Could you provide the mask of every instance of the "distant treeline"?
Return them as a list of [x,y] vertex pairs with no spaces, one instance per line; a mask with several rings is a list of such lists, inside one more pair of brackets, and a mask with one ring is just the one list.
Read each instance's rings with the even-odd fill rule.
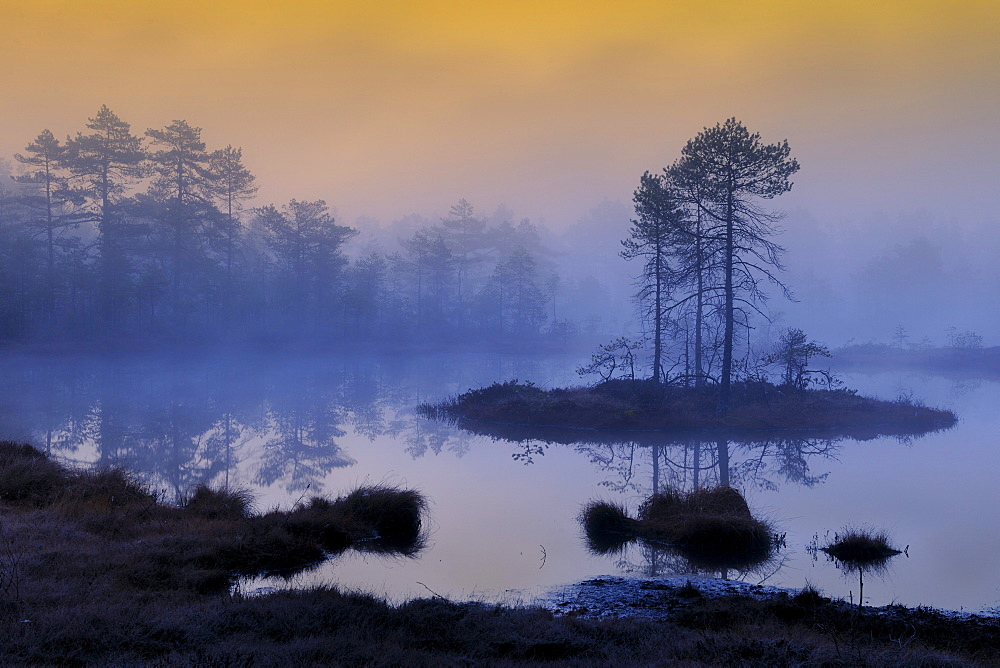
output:
[[[1000,347],[982,347],[980,336],[966,332],[965,337],[973,336],[975,345],[957,345],[953,344],[945,347],[907,347],[875,343],[849,345],[834,351],[834,358],[839,367],[875,370],[908,367],[945,375],[955,375],[982,378],[1000,378]],[[959,344],[964,343],[960,337]]]
[[154,343],[161,341],[358,341],[375,344],[439,346],[471,341],[487,345],[565,343],[576,326],[554,316],[560,278],[545,255],[536,227],[528,221],[488,223],[463,199],[442,220],[410,229],[392,251],[374,247],[351,258],[345,249],[360,230],[337,223],[324,200],[244,208],[257,192],[256,178],[243,164],[242,150],[231,146],[210,152],[201,138],[201,129],[179,120],[141,136],[105,106],[75,135],[61,141],[47,129],[14,156],[18,169],[0,185],[0,342],[35,341]]

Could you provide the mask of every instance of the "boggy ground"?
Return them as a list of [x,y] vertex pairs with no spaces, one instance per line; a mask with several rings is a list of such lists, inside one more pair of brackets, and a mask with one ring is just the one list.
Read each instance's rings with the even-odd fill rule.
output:
[[592,387],[559,388],[548,390],[515,380],[469,391],[444,402],[418,406],[418,412],[426,417],[456,421],[463,427],[477,432],[477,425],[504,424],[527,428],[529,438],[532,427],[542,434],[550,427],[608,430],[716,431],[732,435],[740,432],[794,430],[867,438],[879,435],[914,435],[953,426],[958,418],[950,411],[930,408],[908,400],[887,401],[861,396],[850,390],[793,389],[760,382],[734,383],[731,410],[725,415],[717,414],[718,390],[714,385],[698,388],[657,385],[647,381],[612,380]]
[[298,568],[335,553],[345,544],[368,549],[415,550],[422,533],[413,520],[424,512],[421,498],[403,490],[365,489],[338,500],[311,501],[285,512],[253,513],[246,496],[199,490],[181,507],[166,506],[122,471],[70,472],[29,447],[5,443],[0,445],[0,660],[2,665],[482,665],[540,664],[603,665],[665,664],[678,665],[953,665],[1000,662],[1000,631],[994,618],[951,619],[930,611],[908,611],[902,617],[871,616],[811,598],[764,602],[741,596],[715,600],[686,595],[684,609],[655,619],[590,619],[584,614],[558,615],[540,608],[455,603],[435,597],[394,605],[369,595],[320,588],[248,598],[231,592],[232,573]]

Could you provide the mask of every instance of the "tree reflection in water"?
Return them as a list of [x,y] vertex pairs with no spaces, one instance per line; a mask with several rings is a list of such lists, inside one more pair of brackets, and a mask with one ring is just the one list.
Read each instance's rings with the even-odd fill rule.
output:
[[[590,432],[584,439],[570,444],[576,451],[586,456],[597,467],[612,474],[601,485],[618,492],[631,491],[642,494],[657,493],[662,488],[689,490],[710,486],[730,486],[776,490],[782,482],[812,487],[824,481],[829,473],[814,474],[810,466],[825,460],[836,460],[841,438],[793,438],[783,434],[771,436],[763,434],[753,440],[678,438],[654,431],[640,434],[631,434],[627,440],[620,440],[612,433],[605,439],[598,439]],[[513,459],[530,465],[556,442],[539,440],[519,440]],[[636,478],[636,472],[646,468],[651,470],[650,480]]]
[[[666,490],[684,492],[713,487],[735,487],[743,489],[777,490],[781,484],[792,484],[810,487],[822,483],[829,473],[815,473],[814,467],[825,461],[836,459],[842,437],[791,437],[787,433],[759,434],[739,440],[719,437],[709,440],[689,435],[681,437],[655,432],[598,435],[591,432],[568,431],[557,435],[550,431],[546,440],[516,439],[518,451],[513,454],[513,459],[530,466],[550,448],[562,443],[585,456],[599,469],[610,474],[600,484],[610,491],[633,498],[643,499]],[[784,562],[780,552],[760,563],[735,569],[704,565],[669,546],[658,545],[651,540],[625,541],[613,555],[617,569],[625,572],[656,576],[672,574],[709,574],[727,578],[733,575],[743,578],[754,576],[765,579],[777,571]],[[494,438],[504,438],[501,427],[491,433]],[[483,433],[493,429],[479,424],[477,431]],[[783,547],[783,537],[777,536],[777,547]]]
[[0,399],[0,437],[29,440],[62,460],[103,466],[120,464],[138,472],[155,488],[167,489],[177,499],[202,483],[220,487],[235,485],[278,485],[293,493],[309,487],[318,493],[328,472],[356,463],[339,443],[348,425],[369,439],[410,429],[416,420],[410,407],[415,403],[398,378],[370,360],[279,363],[264,369],[235,360],[175,360],[140,357],[120,360],[10,358],[0,359],[0,369],[9,392]]

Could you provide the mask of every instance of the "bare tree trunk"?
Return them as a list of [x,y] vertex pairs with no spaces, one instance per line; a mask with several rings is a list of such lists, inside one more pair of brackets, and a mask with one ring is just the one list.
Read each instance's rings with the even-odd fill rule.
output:
[[704,378],[702,352],[703,348],[702,332],[703,328],[704,280],[704,254],[701,235],[701,210],[699,206],[697,214],[697,224],[695,241],[696,245],[697,279],[695,330],[695,387],[701,387],[704,383]]
[[718,440],[717,445],[719,472],[719,483],[720,487],[730,487],[730,482],[729,459],[728,440]]
[[726,415],[730,409],[731,399],[731,382],[734,332],[734,296],[733,277],[734,231],[734,203],[731,189],[727,199],[726,217],[725,270],[725,303],[724,312],[725,326],[723,352],[718,409],[720,415]]

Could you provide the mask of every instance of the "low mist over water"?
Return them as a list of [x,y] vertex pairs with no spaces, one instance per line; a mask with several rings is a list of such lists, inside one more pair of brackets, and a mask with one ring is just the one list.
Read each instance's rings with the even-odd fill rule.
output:
[[[638,434],[630,441],[605,441],[586,431],[570,444],[495,441],[415,416],[413,408],[420,401],[435,401],[496,378],[534,378],[547,387],[568,383],[573,356],[505,356],[469,354],[391,358],[321,355],[275,357],[251,362],[242,357],[174,358],[135,356],[113,360],[92,357],[8,356],[0,369],[12,389],[0,403],[4,438],[26,439],[60,459],[80,463],[125,463],[169,498],[186,493],[199,483],[252,488],[259,507],[289,507],[308,493],[340,494],[362,483],[396,483],[420,490],[430,500],[432,526],[428,548],[415,559],[392,559],[360,554],[342,556],[296,582],[328,581],[371,589],[397,599],[428,594],[423,585],[442,595],[490,599],[527,598],[550,586],[607,573],[662,575],[691,573],[691,566],[638,545],[615,557],[591,556],[576,516],[591,499],[617,500],[633,510],[655,489],[709,487],[728,481],[785,536],[785,546],[765,571],[726,576],[797,588],[810,581],[832,596],[857,596],[856,582],[807,548],[849,524],[885,528],[908,554],[895,560],[884,578],[865,581],[865,598],[872,604],[896,602],[971,609],[1000,604],[1000,582],[992,565],[997,548],[981,527],[982,515],[968,512],[991,493],[990,463],[995,440],[996,382],[950,380],[899,372],[844,377],[856,388],[882,396],[909,392],[932,404],[953,408],[964,417],[957,428],[908,440],[881,438],[868,441],[764,435],[756,441],[675,440],[666,435]],[[253,586],[284,586],[263,580]]]

